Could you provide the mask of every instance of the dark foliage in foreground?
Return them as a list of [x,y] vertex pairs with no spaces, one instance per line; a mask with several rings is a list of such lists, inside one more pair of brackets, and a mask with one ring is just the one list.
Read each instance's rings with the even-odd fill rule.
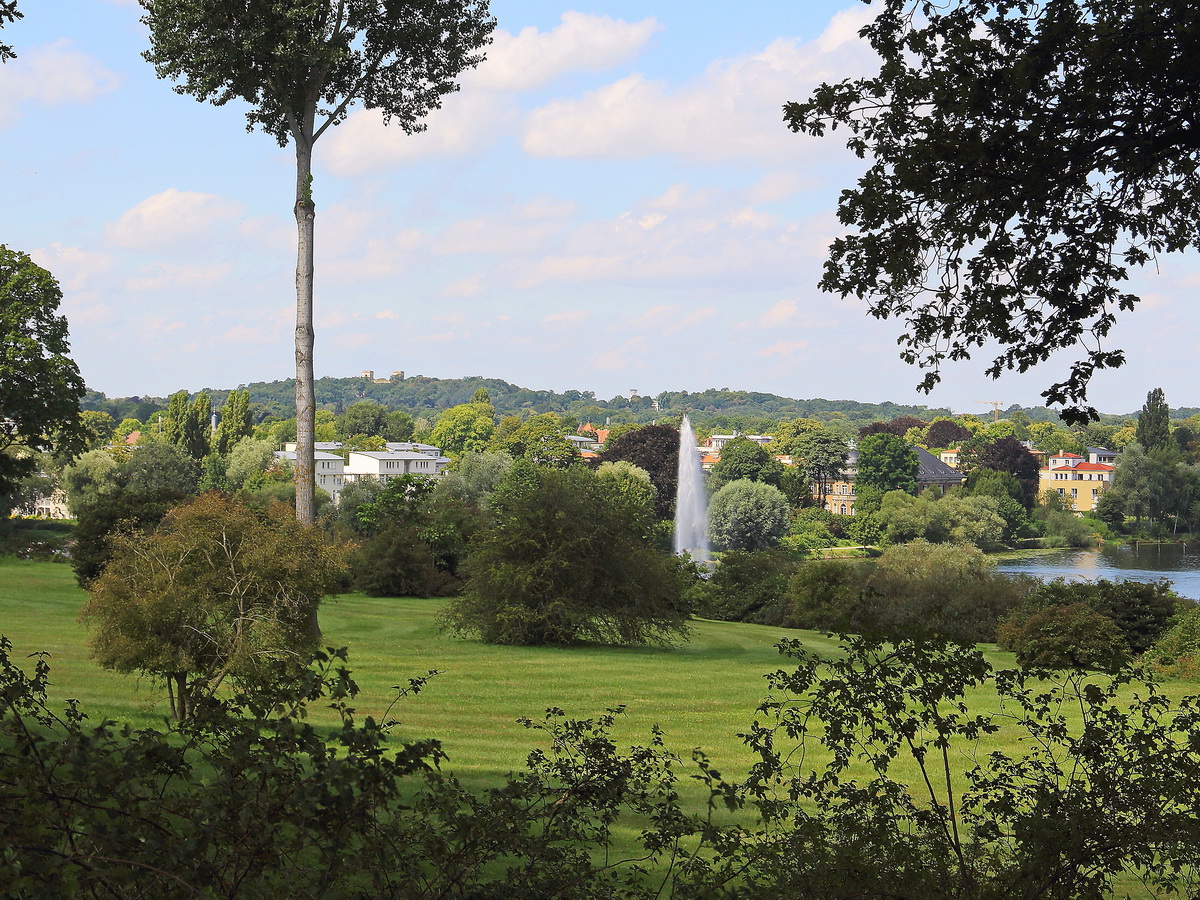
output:
[[[161,731],[89,723],[73,702],[59,715],[46,706],[47,664],[40,658],[30,678],[11,661],[9,643],[0,637],[0,882],[10,896],[508,898],[734,900],[861,898],[986,900],[1011,897],[1100,898],[1111,896],[1114,878],[1137,872],[1155,890],[1195,895],[1200,847],[1194,812],[1200,802],[1200,708],[1194,696],[1172,703],[1127,669],[1112,678],[1025,670],[994,671],[976,649],[936,641],[847,639],[839,660],[821,660],[793,642],[781,647],[794,666],[770,676],[771,692],[745,737],[755,760],[744,783],[729,783],[697,752],[696,775],[711,791],[707,810],[685,811],[675,790],[681,767],[656,734],[648,746],[619,750],[609,734],[617,709],[595,720],[573,721],[553,708],[534,728],[547,746],[494,789],[470,791],[440,770],[437,742],[389,742],[390,722],[356,721],[348,704],[356,691],[340,652],[318,656],[318,666],[290,685],[198,705],[194,719]],[[304,721],[305,707],[328,697],[342,724],[327,735]],[[1002,728],[1029,736],[1020,758],[988,748],[988,737]],[[981,688],[999,695],[994,714],[968,708],[967,693]],[[615,829],[640,833],[627,857],[616,851]],[[916,776],[907,784],[894,773],[902,767]]]

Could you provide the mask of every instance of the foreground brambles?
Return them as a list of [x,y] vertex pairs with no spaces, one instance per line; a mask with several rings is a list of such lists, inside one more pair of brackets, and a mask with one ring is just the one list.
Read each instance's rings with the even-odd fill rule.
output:
[[[356,720],[344,651],[319,655],[316,666],[295,683],[199,704],[193,720],[160,730],[88,724],[73,702],[59,715],[45,704],[48,666],[41,660],[30,677],[11,661],[8,640],[0,640],[0,878],[16,896],[302,896],[647,898],[904,897],[908,898],[1103,897],[1116,879],[1137,871],[1153,889],[1194,890],[1200,835],[1194,816],[1200,793],[1200,718],[1194,697],[1171,702],[1129,672],[1104,678],[993,670],[978,650],[916,639],[891,645],[853,637],[840,660],[826,661],[788,644],[796,668],[772,676],[772,693],[746,737],[757,761],[745,781],[729,783],[699,755],[693,771],[665,748],[657,731],[648,745],[621,751],[610,734],[619,710],[578,722],[556,709],[526,726],[546,739],[524,768],[492,789],[469,789],[437,768],[443,756],[436,741],[389,743],[390,718]],[[1026,736],[1023,755],[981,751],[986,736],[1013,728]],[[699,777],[711,797],[706,810],[682,803],[678,789],[683,775]],[[305,721],[307,706],[330,702],[342,725],[327,734]],[[1001,698],[997,713],[972,712],[963,696],[987,685]],[[613,836],[631,823],[641,831],[634,849]],[[904,762],[918,775],[905,784],[893,775]],[[725,808],[741,813],[738,825],[724,824]]]

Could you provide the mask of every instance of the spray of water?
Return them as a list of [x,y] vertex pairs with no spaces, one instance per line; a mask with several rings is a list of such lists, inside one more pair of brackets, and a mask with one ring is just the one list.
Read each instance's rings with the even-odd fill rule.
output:
[[705,562],[709,561],[709,546],[707,528],[707,499],[704,488],[704,479],[700,458],[696,451],[696,438],[689,418],[684,417],[681,423],[680,436],[675,524],[674,549],[676,554],[688,553],[695,561]]

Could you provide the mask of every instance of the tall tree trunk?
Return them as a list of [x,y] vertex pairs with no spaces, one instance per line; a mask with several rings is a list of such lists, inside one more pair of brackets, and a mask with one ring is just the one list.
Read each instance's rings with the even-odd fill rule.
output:
[[315,207],[311,190],[312,139],[299,138],[295,140],[297,167],[295,214],[298,232],[296,282],[295,360],[296,452],[295,477],[297,519],[305,525],[315,522],[315,456],[314,452],[315,410],[313,354],[314,340],[313,317]]
[[[299,522],[311,526],[315,521],[315,405],[313,356],[314,338],[313,318],[315,205],[312,195],[311,165],[313,141],[311,123],[303,136],[294,136],[297,159],[297,178],[295,211],[298,233],[296,281],[297,297],[295,335],[296,380],[295,385],[296,429],[296,453],[295,476],[296,514]],[[319,641],[321,633],[315,603],[309,612],[306,630],[311,639]]]

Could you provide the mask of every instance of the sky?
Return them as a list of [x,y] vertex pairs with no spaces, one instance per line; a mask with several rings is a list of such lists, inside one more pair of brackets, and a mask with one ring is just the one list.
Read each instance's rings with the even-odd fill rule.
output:
[[[723,388],[814,398],[921,404],[986,415],[985,401],[1038,406],[1042,388],[1065,377],[1068,358],[994,382],[983,375],[988,358],[950,365],[932,395],[915,390],[923,374],[897,358],[902,323],[871,319],[862,301],[826,295],[816,288],[826,247],[837,234],[836,201],[864,167],[836,139],[795,136],[782,124],[782,104],[805,97],[817,84],[871,72],[874,56],[857,35],[871,9],[854,0],[718,2],[714,0],[493,0],[498,27],[486,59],[414,136],[359,108],[316,145],[316,376],[346,377],[368,370],[448,378],[482,374],[538,390],[593,390],[598,397]],[[0,68],[0,242],[28,253],[61,282],[74,356],[89,387],[113,397],[230,388],[294,375],[294,154],[261,132],[246,133],[243,105],[216,107],[174,92],[140,56],[149,41],[135,0],[19,0],[24,18],[0,32],[19,57]],[[1094,377],[1090,401],[1104,413],[1138,410],[1150,389],[1163,386],[1171,406],[1200,406],[1192,352],[1200,326],[1200,263],[1194,255],[1167,257],[1131,282],[1145,302],[1116,326],[1108,345],[1128,351],[1126,367]]]

